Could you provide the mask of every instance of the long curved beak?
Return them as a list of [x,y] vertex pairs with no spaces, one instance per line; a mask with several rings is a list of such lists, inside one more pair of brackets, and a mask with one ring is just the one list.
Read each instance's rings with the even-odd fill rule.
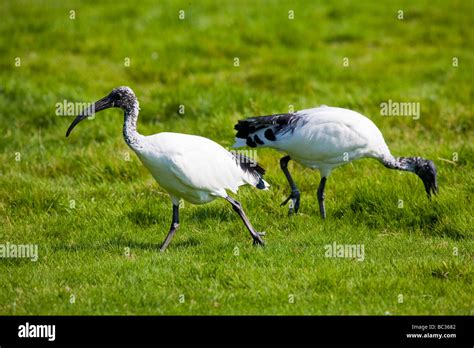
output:
[[94,103],[92,106],[84,110],[81,114],[76,117],[69,127],[66,134],[66,137],[70,136],[69,135],[77,124],[88,117],[93,115],[98,112],[112,107],[114,106],[114,102],[110,97],[109,95]]
[[432,194],[435,195],[438,193],[437,173],[437,169],[432,161],[428,161],[429,167],[429,172],[422,176],[420,176],[424,184],[426,193],[427,193],[428,198],[431,198]]
[[436,179],[426,180],[426,178],[423,182],[425,187],[425,190],[427,194],[428,198],[431,198],[432,194],[435,195],[438,193],[438,188],[437,184]]

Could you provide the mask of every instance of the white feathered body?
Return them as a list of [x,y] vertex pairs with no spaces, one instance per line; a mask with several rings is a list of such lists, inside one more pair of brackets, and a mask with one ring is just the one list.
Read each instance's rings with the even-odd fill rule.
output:
[[[178,204],[179,200],[183,199],[194,204],[203,204],[211,201],[218,197],[227,197],[226,189],[236,193],[238,187],[247,184],[257,186],[259,179],[241,167],[231,153],[215,142],[203,137],[177,133],[164,132],[157,134],[143,137],[140,143],[141,147],[134,149],[141,161],[150,172],[156,181],[169,193],[174,204]],[[269,184],[262,180],[267,188]]]
[[[370,119],[354,111],[335,107],[322,106],[317,108],[302,110],[295,113],[292,122],[285,130],[284,126],[279,132],[275,131],[275,141],[270,141],[265,137],[265,133],[270,126],[257,131],[251,134],[256,135],[265,143],[257,145],[263,147],[271,147],[286,153],[294,160],[313,169],[319,169],[323,176],[327,176],[336,167],[360,158],[369,157],[380,159],[391,156],[388,148],[380,131]],[[236,147],[246,145],[246,139],[236,139]]]

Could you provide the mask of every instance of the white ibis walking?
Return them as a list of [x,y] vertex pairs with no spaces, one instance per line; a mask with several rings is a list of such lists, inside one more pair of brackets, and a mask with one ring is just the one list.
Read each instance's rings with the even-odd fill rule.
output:
[[426,192],[429,197],[438,191],[436,167],[432,161],[417,157],[401,157],[395,158],[390,152],[380,131],[373,122],[364,116],[354,111],[335,107],[321,106],[321,107],[304,110],[293,113],[254,117],[238,121],[234,128],[237,130],[235,147],[245,146],[256,147],[270,147],[288,154],[280,160],[280,166],[286,177],[291,188],[291,195],[280,205],[284,205],[291,199],[293,204],[290,204],[290,214],[297,213],[300,205],[300,193],[288,170],[288,162],[292,159],[313,169],[320,169],[321,179],[317,192],[319,207],[322,218],[326,218],[326,213],[324,201],[325,196],[324,192],[326,181],[333,169],[339,166],[361,158],[374,158],[381,162],[385,167],[415,173],[423,181]]
[[262,233],[255,231],[248,219],[240,203],[227,194],[227,189],[236,194],[239,186],[249,184],[261,189],[266,189],[270,186],[263,179],[264,169],[255,162],[244,156],[237,155],[228,151],[218,144],[204,137],[175,133],[165,132],[147,136],[142,135],[137,132],[137,120],[139,112],[139,103],[133,91],[128,87],[117,87],[109,94],[81,113],[71,124],[66,134],[68,136],[76,125],[89,116],[102,110],[114,107],[124,110],[124,118],[123,135],[126,143],[136,154],[158,183],[169,193],[173,207],[172,223],[169,232],[160,249],[162,252],[166,249],[179,226],[179,201],[183,199],[194,204],[202,204],[210,202],[219,197],[226,199],[238,214],[249,231],[255,244],[263,245]]

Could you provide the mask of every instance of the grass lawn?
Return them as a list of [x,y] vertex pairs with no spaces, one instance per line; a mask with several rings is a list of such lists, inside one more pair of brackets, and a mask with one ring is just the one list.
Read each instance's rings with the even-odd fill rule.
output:
[[[38,244],[38,261],[16,258],[0,258],[0,315],[49,314],[240,314],[333,315],[337,314],[410,315],[474,315],[473,257],[474,127],[473,111],[473,1],[394,1],[380,3],[373,1],[225,1],[221,2],[181,1],[108,2],[88,1],[0,1],[0,48],[0,244]],[[368,116],[380,128],[394,156],[420,156],[436,161],[440,194],[429,202],[421,181],[413,174],[388,170],[373,160],[362,160],[335,170],[326,185],[327,220],[320,219],[316,195],[320,174],[290,161],[290,170],[302,193],[300,214],[289,218],[286,207],[278,206],[289,194],[289,187],[278,163],[281,154],[271,149],[258,149],[258,160],[266,169],[271,189],[265,192],[244,186],[237,196],[257,230],[267,231],[265,248],[253,248],[250,236],[228,203],[221,199],[204,206],[183,205],[180,229],[165,254],[158,251],[171,222],[171,203],[165,191],[160,188],[122,139],[123,114],[114,108],[80,124],[67,140],[64,134],[73,118],[55,116],[56,102],[94,102],[121,84],[133,88],[141,104],[138,130],[145,135],[166,131],[203,135],[229,148],[233,143],[233,125],[241,118],[308,108],[323,104],[351,108]],[[385,101],[420,102],[421,118],[381,116],[380,104]],[[364,245],[365,259],[325,257],[325,245],[334,243]]]

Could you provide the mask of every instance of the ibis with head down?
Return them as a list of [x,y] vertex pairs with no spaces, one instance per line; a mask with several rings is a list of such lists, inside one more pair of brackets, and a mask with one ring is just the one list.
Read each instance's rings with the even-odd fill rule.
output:
[[264,169],[254,161],[246,157],[228,151],[215,142],[203,137],[178,133],[164,132],[148,136],[140,135],[137,130],[137,122],[139,111],[139,103],[133,91],[128,87],[119,87],[114,89],[106,96],[96,102],[77,116],[68,129],[67,137],[78,123],[97,112],[110,108],[121,108],[124,113],[123,135],[126,143],[132,149],[160,186],[164,188],[170,196],[172,203],[172,222],[167,236],[159,249],[164,252],[172,239],[179,225],[179,201],[183,199],[194,204],[202,204],[210,202],[217,198],[225,198],[240,217],[252,236],[254,244],[263,245],[263,232],[258,232],[253,228],[240,203],[228,195],[227,190],[236,193],[239,187],[247,183],[265,191],[269,186],[263,178]]
[[325,196],[324,192],[327,179],[333,170],[337,167],[355,160],[363,158],[373,158],[377,160],[387,168],[411,172],[417,175],[423,182],[428,197],[438,192],[436,168],[433,161],[418,157],[394,157],[385,142],[383,135],[377,127],[371,120],[357,112],[343,108],[323,106],[321,107],[303,110],[293,113],[254,117],[238,121],[235,126],[236,134],[236,142],[234,147],[246,146],[255,147],[269,147],[288,154],[280,159],[280,166],[287,179],[291,189],[291,195],[280,205],[284,205],[291,199],[289,214],[297,213],[300,206],[300,193],[288,169],[288,162],[292,159],[307,167],[320,170],[321,178],[317,193],[320,213],[323,219],[327,216],[324,202]]

